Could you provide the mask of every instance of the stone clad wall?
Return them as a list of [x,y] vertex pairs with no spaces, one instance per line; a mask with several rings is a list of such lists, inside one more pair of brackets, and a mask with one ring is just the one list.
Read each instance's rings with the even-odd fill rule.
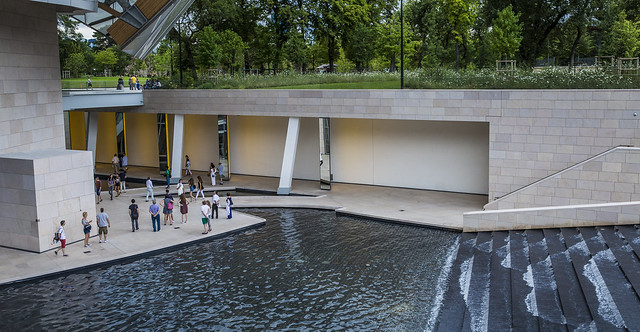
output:
[[67,220],[67,242],[73,242],[83,238],[80,222],[83,210],[95,216],[95,203],[92,184],[93,168],[91,152],[81,151],[66,151],[58,50],[56,5],[23,0],[0,0],[0,9],[0,246],[39,252],[51,249],[53,234],[62,219]]
[[146,113],[205,114],[314,117],[443,121],[488,122],[490,126],[489,143],[489,202],[619,145],[640,146],[639,116],[634,116],[640,104],[640,90],[166,90],[158,91],[150,90],[144,92],[145,106],[132,111]]
[[65,147],[60,78],[57,32],[57,21],[55,7],[30,1],[2,0],[0,4],[0,153],[50,149],[64,149]]
[[551,176],[486,205],[484,210],[496,210],[553,206],[579,205],[586,204],[599,204],[613,202],[623,202],[640,201],[640,148],[632,148],[620,147],[608,151],[604,153]]

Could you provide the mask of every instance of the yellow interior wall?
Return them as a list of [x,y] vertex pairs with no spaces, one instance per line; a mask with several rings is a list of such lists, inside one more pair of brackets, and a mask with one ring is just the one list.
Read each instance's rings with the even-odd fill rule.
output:
[[69,126],[70,130],[71,150],[86,150],[86,139],[85,116],[85,112],[81,111],[69,111]]

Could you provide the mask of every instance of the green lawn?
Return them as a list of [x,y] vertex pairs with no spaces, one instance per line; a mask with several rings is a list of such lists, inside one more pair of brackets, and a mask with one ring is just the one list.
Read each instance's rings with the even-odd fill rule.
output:
[[390,81],[360,82],[353,82],[316,84],[297,85],[287,86],[274,87],[269,89],[400,89],[400,80],[392,80]]
[[[116,88],[119,76],[115,76],[113,77],[91,77],[93,88]],[[85,89],[87,86],[87,78],[86,76],[82,78],[78,78],[62,79],[61,84],[62,89]],[[123,77],[124,84],[127,89],[128,87],[128,77]],[[147,78],[139,78],[141,81],[143,85]]]

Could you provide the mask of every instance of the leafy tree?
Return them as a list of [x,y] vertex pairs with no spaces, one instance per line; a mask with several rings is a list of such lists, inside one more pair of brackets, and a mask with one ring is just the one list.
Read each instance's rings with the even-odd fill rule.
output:
[[377,29],[363,24],[358,26],[349,34],[345,37],[344,46],[343,48],[345,53],[346,58],[355,63],[355,67],[356,71],[361,72],[375,56],[375,48],[377,37]]
[[196,38],[197,44],[195,52],[195,57],[196,65],[202,69],[216,68],[220,63],[222,55],[222,48],[219,43],[219,38],[217,34],[210,26],[203,27],[205,28],[196,34]]
[[66,60],[63,68],[70,71],[73,77],[78,77],[83,74],[86,73],[87,65],[85,58],[83,53],[74,53],[69,55]]
[[465,43],[471,28],[473,25],[477,16],[476,9],[477,5],[474,0],[443,0],[443,6],[447,12],[447,16],[452,34],[454,39],[456,51],[456,73],[459,69],[459,45]]
[[504,56],[508,58],[513,58],[518,50],[522,39],[522,24],[519,23],[520,14],[514,13],[510,4],[509,6],[499,12],[497,17],[492,21],[492,28],[488,35],[488,42],[492,51],[498,58],[502,58]]
[[603,51],[608,54],[625,57],[633,57],[637,56],[640,49],[640,29],[637,22],[633,22],[627,19],[626,13],[624,10],[619,13],[618,18],[612,26],[609,32],[605,35]]
[[110,49],[106,50],[97,52],[95,58],[96,71],[101,72],[105,69],[114,69],[114,65],[119,61],[115,53]]
[[299,33],[293,33],[291,37],[287,41],[284,48],[285,56],[287,60],[294,64],[296,68],[300,73],[304,73],[307,62],[309,51],[308,46],[305,41],[302,34],[298,32]]
[[243,60],[243,52],[247,47],[238,34],[230,30],[225,30],[219,35],[218,40],[222,50],[220,61],[228,69],[231,74],[234,74],[237,69],[242,66]]

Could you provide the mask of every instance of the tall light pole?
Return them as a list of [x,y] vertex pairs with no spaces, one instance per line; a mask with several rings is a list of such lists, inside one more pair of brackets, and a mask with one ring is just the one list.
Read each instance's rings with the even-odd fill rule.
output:
[[403,22],[403,1],[405,0],[400,0],[400,14],[401,32],[401,36],[400,41],[401,45],[400,54],[400,88],[404,90],[404,43]]

